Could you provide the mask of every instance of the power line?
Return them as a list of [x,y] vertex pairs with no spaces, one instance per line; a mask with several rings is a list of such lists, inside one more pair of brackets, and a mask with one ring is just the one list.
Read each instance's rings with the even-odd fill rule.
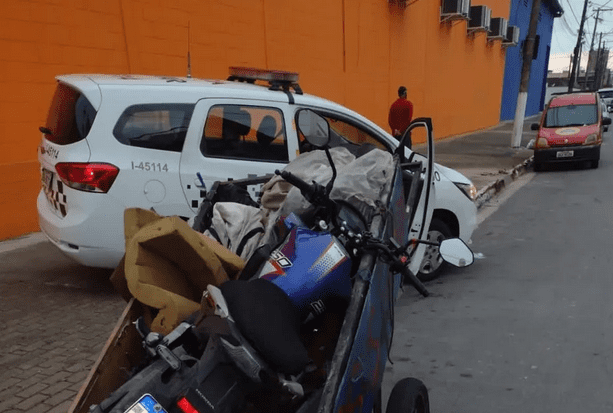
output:
[[566,0],[566,4],[567,3],[570,10],[577,23],[578,24],[579,24],[579,20],[575,14],[575,13],[569,1],[570,0]]
[[574,37],[578,36],[577,35],[577,32],[572,29],[570,25],[566,19],[565,15],[562,15],[562,18],[563,26],[568,32],[568,33]]
[[605,4],[601,5],[597,5],[593,3],[592,4],[592,5],[597,6],[600,8],[604,8],[607,4],[611,3],[611,1],[613,1],[613,0],[609,0],[609,2],[608,0]]
[[563,27],[573,36],[577,36],[577,32],[574,31],[566,19],[566,15],[562,15],[562,23],[563,23],[562,27]]

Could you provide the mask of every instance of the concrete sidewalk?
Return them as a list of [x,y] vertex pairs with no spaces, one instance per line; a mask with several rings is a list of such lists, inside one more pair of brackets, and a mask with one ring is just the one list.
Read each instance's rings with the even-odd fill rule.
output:
[[[533,150],[525,148],[530,140],[536,137],[536,131],[529,130],[531,123],[538,121],[540,115],[525,118],[520,148],[515,149],[511,147],[511,137],[513,129],[513,121],[503,122],[492,128],[465,134],[458,136],[435,141],[435,161],[440,164],[459,171],[472,181],[478,191],[476,202],[478,209],[513,180],[524,173],[531,165]],[[425,154],[425,145],[415,145],[414,150]]]

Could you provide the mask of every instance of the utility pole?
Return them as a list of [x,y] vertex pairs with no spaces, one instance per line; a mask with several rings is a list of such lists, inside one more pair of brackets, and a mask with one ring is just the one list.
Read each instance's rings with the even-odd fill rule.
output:
[[[611,8],[606,8],[600,7],[596,9],[596,14],[593,33],[590,47],[589,51],[588,64],[586,70],[586,74],[584,82],[584,89],[588,89],[587,87],[588,79],[588,75],[590,66],[595,68],[596,62],[591,65],[589,63],[593,61],[592,56],[597,27],[599,20],[599,13],[602,11],[613,11]],[[594,89],[594,82],[593,80],[591,89]]]
[[578,65],[577,61],[579,56],[580,51],[580,47],[583,35],[583,30],[584,24],[586,17],[586,13],[588,4],[588,0],[584,0],[584,5],[578,36],[576,45],[574,49],[573,65],[568,88],[568,93],[572,93],[575,79]]
[[595,83],[594,87],[597,91],[601,86],[602,75],[604,71],[605,62],[603,62],[604,48],[604,44],[602,40],[603,33],[601,33],[600,36],[599,46],[597,56],[596,64]]
[[[598,24],[599,18],[599,14],[602,8],[598,8],[597,10],[596,8],[596,14],[593,33],[589,51],[588,54],[588,61],[586,69],[586,72],[584,80],[584,89],[587,90],[588,76],[590,65],[592,61],[592,55],[595,37],[596,33],[596,29]],[[592,85],[593,87],[593,83],[592,81]]]
[[578,54],[579,58],[577,65],[576,75],[574,80],[573,85],[575,84],[579,85],[580,71],[582,56],[583,46],[583,42],[581,42],[580,45]]
[[600,58],[602,43],[602,33],[601,33],[595,60],[595,70],[594,77],[593,88],[597,89],[598,87],[598,83],[600,68],[601,59]]
[[530,73],[538,22],[541,0],[533,0],[530,20],[528,32],[524,42],[521,78],[518,95],[512,136],[511,147],[516,148],[520,147],[526,108],[529,83]]

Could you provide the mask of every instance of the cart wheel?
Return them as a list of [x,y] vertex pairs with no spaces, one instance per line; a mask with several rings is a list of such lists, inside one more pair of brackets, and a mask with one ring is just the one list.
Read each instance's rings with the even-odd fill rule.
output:
[[392,390],[387,406],[386,413],[430,413],[429,402],[427,389],[422,381],[414,378],[405,378],[396,383]]

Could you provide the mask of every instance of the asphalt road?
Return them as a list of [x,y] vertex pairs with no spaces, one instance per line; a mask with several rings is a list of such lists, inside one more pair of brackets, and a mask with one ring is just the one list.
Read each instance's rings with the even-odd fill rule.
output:
[[385,380],[387,393],[393,383],[406,376],[421,378],[429,389],[433,412],[603,412],[613,412],[613,305],[611,301],[613,256],[609,248],[613,234],[613,179],[613,146],[608,138],[603,148],[599,169],[556,168],[527,177],[523,186],[484,221],[473,236],[472,250],[483,255],[472,267],[454,270],[428,286],[433,296],[423,299],[410,290],[400,299],[396,312],[396,328],[392,353],[393,366],[388,364]]

